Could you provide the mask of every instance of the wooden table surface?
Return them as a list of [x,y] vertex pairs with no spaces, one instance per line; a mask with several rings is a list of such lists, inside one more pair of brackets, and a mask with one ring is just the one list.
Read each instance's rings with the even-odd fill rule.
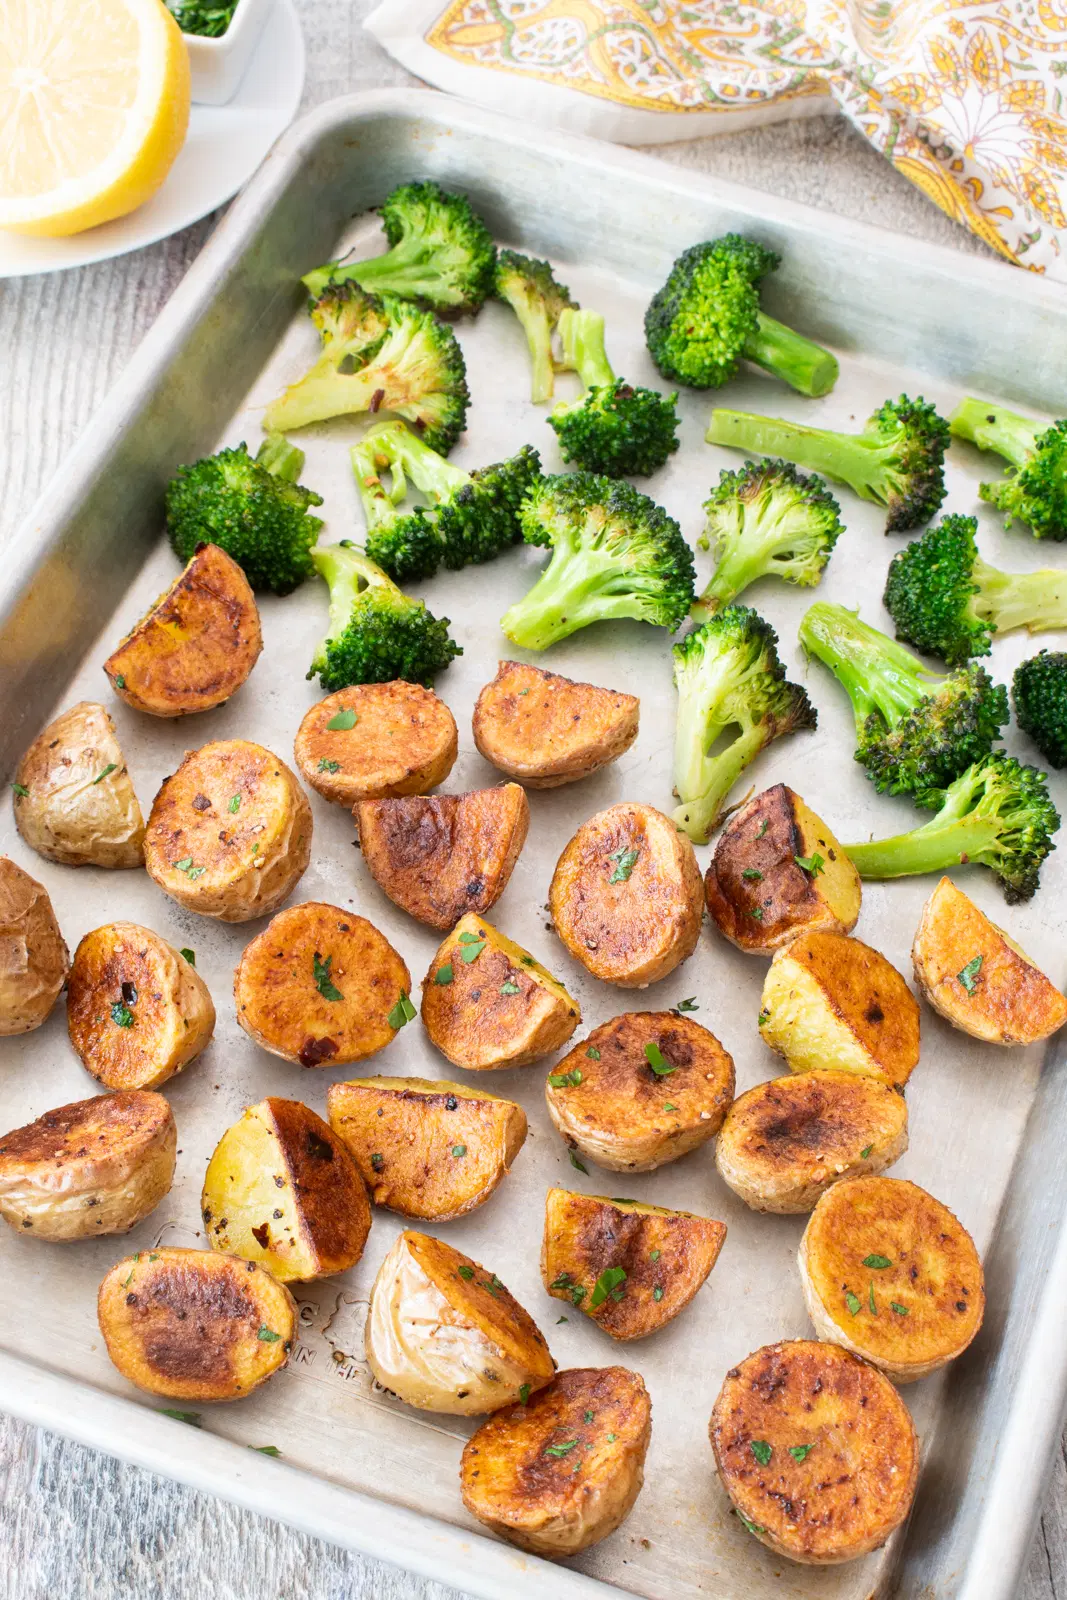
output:
[[[453,1590],[358,1557],[11,1419],[0,1417],[0,1600],[283,1600],[460,1600]],[[6,540],[64,456],[211,232],[213,217],[147,250],[74,272],[0,283],[0,541]],[[945,218],[839,118],[819,118],[663,147],[658,154],[679,164],[976,254],[985,248]],[[352,90],[414,83],[360,28],[368,0],[298,0],[308,46],[308,74],[303,109]],[[1020,1600],[1067,1600],[1067,1451],[1061,1442]]]

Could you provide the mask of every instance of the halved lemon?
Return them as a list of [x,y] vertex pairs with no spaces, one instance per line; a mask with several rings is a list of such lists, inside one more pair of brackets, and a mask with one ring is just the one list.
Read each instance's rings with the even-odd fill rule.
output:
[[180,28],[161,0],[0,0],[0,229],[29,235],[54,236],[74,234],[132,211],[152,196],[163,182],[184,142],[189,118],[190,84],[188,55]]

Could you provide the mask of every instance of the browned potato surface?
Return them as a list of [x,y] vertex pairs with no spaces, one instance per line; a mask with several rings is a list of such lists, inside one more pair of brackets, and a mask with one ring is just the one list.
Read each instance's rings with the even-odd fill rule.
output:
[[686,1154],[717,1134],[734,1093],[734,1062],[712,1033],[688,1017],[669,1011],[624,1014],[600,1026],[558,1063],[546,1082],[546,1098],[550,1116],[567,1143],[599,1165],[615,1171],[649,1171]]
[[464,1506],[491,1530],[526,1551],[549,1557],[571,1556],[609,1536],[625,1521],[643,1485],[645,1459],[651,1435],[651,1402],[641,1376],[622,1367],[566,1369],[524,1404],[503,1409],[483,1423],[465,1446],[459,1471]]
[[68,950],[59,928],[47,890],[7,856],[0,856],[0,1037],[20,1034],[37,1028],[46,1020],[67,978],[70,963]]
[[92,865],[108,868],[140,867],[144,861],[144,822],[111,717],[101,704],[81,701],[50,722],[21,758],[13,783],[15,821],[26,844],[47,859],[71,866]]
[[746,1529],[777,1554],[806,1565],[830,1565],[852,1560],[878,1548],[909,1514],[917,1483],[919,1446],[909,1412],[891,1383],[879,1372],[835,1345],[797,1339],[763,1347],[728,1371],[711,1415],[710,1436],[720,1479]]
[[623,755],[637,737],[640,702],[636,697],[573,680],[518,661],[501,661],[494,681],[481,690],[474,712],[473,733],[476,746],[485,759],[528,788],[553,788],[588,776]]
[[400,681],[346,687],[329,695],[307,712],[296,735],[295,760],[304,780],[326,799],[350,808],[360,800],[426,794],[447,778],[458,753],[458,731],[451,711],[430,689]]
[[551,882],[549,904],[556,930],[570,952],[595,976],[623,987],[644,987],[670,973],[693,952],[698,939],[703,909],[702,884],[692,844],[662,812],[643,804],[624,802],[596,814],[579,828],[560,856]]

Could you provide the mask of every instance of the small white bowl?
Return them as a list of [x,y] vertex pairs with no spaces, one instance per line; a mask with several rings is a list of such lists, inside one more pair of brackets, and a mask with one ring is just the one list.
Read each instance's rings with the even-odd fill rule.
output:
[[191,97],[194,102],[211,105],[225,104],[234,96],[262,33],[273,0],[239,0],[226,33],[217,38],[184,34],[191,68]]

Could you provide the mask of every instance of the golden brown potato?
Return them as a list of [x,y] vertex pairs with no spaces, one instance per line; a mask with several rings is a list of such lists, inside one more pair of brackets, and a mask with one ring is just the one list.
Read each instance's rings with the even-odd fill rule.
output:
[[833,1186],[817,1203],[800,1242],[799,1263],[806,1306],[819,1337],[840,1344],[902,1383],[925,1377],[962,1353],[978,1333],[984,1310],[984,1281],[981,1263],[971,1237],[947,1207],[919,1187],[905,1180],[874,1176],[852,1179]]
[[761,1348],[727,1373],[711,1417],[710,1436],[720,1480],[746,1530],[776,1553],[806,1565],[831,1565],[853,1560],[879,1547],[909,1514],[917,1483],[919,1447],[911,1417],[898,1393],[883,1375],[835,1345],[795,1339]]
[[415,1011],[407,999],[412,984],[406,964],[386,938],[365,919],[326,903],[308,902],[282,910],[246,948],[234,976],[234,996],[238,1023],[263,1049],[305,1067],[338,1066],[366,1058],[386,1046]]
[[162,1398],[203,1403],[243,1399],[284,1365],[295,1338],[295,1303],[287,1289],[254,1263],[213,1252],[161,1246],[154,1251],[141,1251],[117,1263],[104,1278],[98,1294],[98,1320],[111,1360],[125,1379],[140,1388]]
[[550,1118],[569,1145],[600,1165],[614,1171],[647,1172],[684,1155],[717,1134],[734,1093],[734,1063],[714,1035],[691,1019],[670,1011],[624,1014],[599,1027],[557,1064],[547,1081],[546,1097]]
[[570,1301],[617,1340],[635,1340],[656,1331],[684,1310],[713,1269],[726,1235],[726,1225],[701,1216],[626,1200],[615,1200],[552,1188],[547,1195],[540,1271],[547,1291],[557,1298]]
[[334,1132],[346,1144],[375,1203],[410,1218],[452,1221],[483,1204],[508,1172],[527,1135],[527,1118],[520,1105],[449,1082],[407,1077],[379,1077],[332,1084],[327,1092],[327,1113]]
[[47,1018],[67,978],[70,963],[68,950],[59,928],[47,890],[7,856],[0,856],[0,1037],[20,1034],[38,1028]]
[[719,838],[704,880],[707,909],[725,938],[748,953],[769,954],[801,933],[819,930],[849,933],[857,922],[861,900],[861,881],[851,861],[827,826],[792,789],[781,783],[753,797],[729,818]]
[[485,759],[527,788],[551,788],[582,779],[619,758],[637,737],[640,702],[636,697],[573,680],[521,662],[501,661],[495,680],[482,689],[473,712],[473,733],[476,746]]
[[569,1557],[607,1537],[625,1521],[642,1487],[646,1454],[651,1436],[651,1402],[641,1376],[622,1367],[566,1369],[525,1403],[499,1411],[480,1426],[463,1449],[459,1472],[464,1506],[491,1530],[526,1551],[549,1557]]
[[549,1383],[556,1367],[537,1325],[495,1275],[440,1240],[406,1229],[397,1239],[382,1264],[373,1286],[366,1328],[366,1357],[373,1375],[382,1386],[413,1407],[457,1415],[476,1415],[514,1402]]
[[155,1089],[197,1057],[211,1040],[217,1015],[208,989],[192,964],[160,936],[138,924],[122,922],[105,925],[87,934],[77,946],[68,983],[67,1018],[71,1043],[89,1073],[110,1089]]
[[330,694],[305,714],[295,740],[295,761],[305,781],[326,799],[350,808],[359,800],[426,794],[449,776],[458,752],[458,731],[451,711],[430,689],[401,680],[348,687]]
[[527,835],[530,809],[524,790],[516,784],[455,795],[358,801],[353,809],[360,847],[369,872],[388,898],[419,921],[442,930],[450,930],[464,914],[485,912],[502,896]]
[[298,1101],[269,1097],[249,1108],[223,1135],[209,1161],[200,1203],[206,1235],[212,1249],[259,1263],[279,1282],[308,1281],[346,1270],[361,1258],[372,1220],[365,1188],[345,1145],[316,1113]]
[[716,1163],[722,1179],[753,1210],[781,1214],[809,1213],[827,1188],[844,1178],[880,1173],[901,1157],[908,1147],[908,1112],[902,1095],[879,1080],[861,1074],[826,1071],[812,1071],[779,1078],[758,1085],[732,1102],[716,1144]]
[[158,886],[187,909],[228,922],[241,922],[272,914],[292,890],[311,860],[312,816],[308,800],[290,769],[266,748],[241,739],[211,743],[187,754],[176,772],[164,781],[153,802],[145,840],[145,866]]
[[71,866],[92,865],[108,868],[129,868],[143,866],[144,821],[110,715],[102,705],[81,701],[50,722],[21,758],[13,783],[15,822],[26,844],[47,859]]
[[177,579],[125,637],[103,666],[115,692],[133,709],[167,719],[210,709],[228,700],[247,679],[263,648],[260,621],[254,595],[240,566],[215,544],[202,545]]
[[137,1091],[102,1095],[56,1108],[0,1138],[0,1214],[11,1226],[38,1239],[60,1242],[128,1232],[154,1209],[171,1188],[175,1164],[176,1132],[172,1112],[163,1095]]
[[794,1073],[824,1068],[866,1074],[892,1086],[903,1086],[919,1060],[919,1007],[900,973],[878,952],[855,938],[831,932],[805,933],[776,952],[764,983],[759,1021],[763,1041],[784,1058]]
[[933,1008],[961,1031],[987,1042],[1004,1045],[1030,1044],[1047,1038],[1067,1022],[1067,999],[999,926],[992,922],[948,877],[943,877],[924,907],[912,950],[917,987]]
[[693,952],[698,939],[703,909],[702,884],[692,845],[668,817],[650,806],[626,802],[596,814],[580,827],[560,856],[550,885],[549,904],[556,930],[570,952],[595,976],[623,987],[643,987],[667,975]]
[[481,917],[471,914],[461,919],[437,951],[423,984],[421,1016],[430,1041],[454,1064],[470,1071],[525,1066],[562,1047],[580,1023],[580,1008],[564,987],[532,956]]

